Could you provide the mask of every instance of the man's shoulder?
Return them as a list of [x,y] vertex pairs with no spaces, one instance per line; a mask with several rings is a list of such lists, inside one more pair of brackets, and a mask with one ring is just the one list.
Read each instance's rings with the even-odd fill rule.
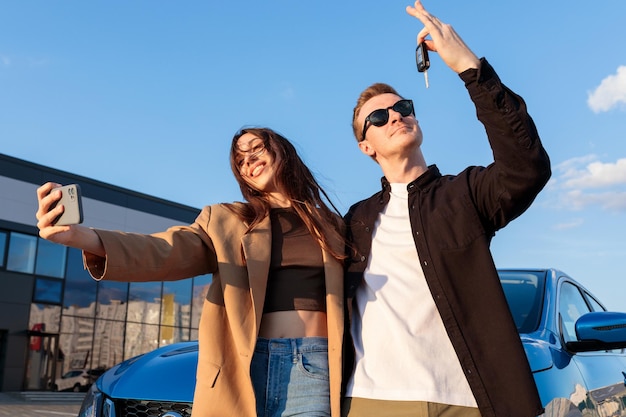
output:
[[379,205],[382,198],[382,191],[379,191],[369,197],[352,204],[344,217],[344,220],[351,218],[357,213],[367,212],[371,210],[372,203]]

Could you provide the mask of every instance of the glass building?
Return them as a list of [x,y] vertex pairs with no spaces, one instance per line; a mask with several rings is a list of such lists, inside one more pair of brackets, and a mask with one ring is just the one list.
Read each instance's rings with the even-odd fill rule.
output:
[[130,283],[93,280],[84,268],[80,251],[38,238],[35,215],[37,209],[36,190],[43,182],[52,181],[64,184],[76,183],[80,185],[84,210],[84,226],[141,233],[159,232],[173,225],[192,223],[200,209],[179,204],[0,154],[0,391],[45,390],[53,389],[54,380],[72,369],[106,369],[123,360],[167,344],[197,339],[199,318],[203,301],[212,276],[200,276],[179,281]]

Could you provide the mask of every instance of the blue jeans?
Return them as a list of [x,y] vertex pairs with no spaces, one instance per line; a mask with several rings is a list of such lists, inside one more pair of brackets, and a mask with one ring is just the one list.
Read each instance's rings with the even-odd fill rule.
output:
[[330,416],[330,399],[328,353],[328,346],[327,339],[322,337],[309,337],[293,339],[269,339],[259,338],[257,342],[251,365],[251,377],[256,397],[257,411],[257,417],[321,417]]

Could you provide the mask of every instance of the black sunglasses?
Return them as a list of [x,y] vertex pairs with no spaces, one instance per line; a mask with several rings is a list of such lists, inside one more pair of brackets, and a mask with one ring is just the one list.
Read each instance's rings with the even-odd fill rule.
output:
[[389,109],[391,109],[398,113],[403,117],[406,117],[412,114],[415,115],[414,108],[412,100],[406,99],[401,99],[392,106],[382,109],[378,109],[371,112],[365,119],[361,141],[365,140],[365,136],[367,129],[370,126],[366,123],[369,121],[371,126],[372,125],[379,127],[383,126],[389,121]]

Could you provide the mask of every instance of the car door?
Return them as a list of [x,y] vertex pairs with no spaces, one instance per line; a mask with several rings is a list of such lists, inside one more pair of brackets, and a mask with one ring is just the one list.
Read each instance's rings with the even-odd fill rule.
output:
[[[572,360],[578,368],[585,382],[587,392],[585,401],[578,406],[581,411],[585,409],[595,416],[626,416],[626,353],[624,349],[589,352],[580,352],[573,355]],[[600,311],[605,310],[590,294],[570,280],[562,280],[559,289],[559,297],[558,302],[562,337],[564,342],[576,341],[575,324],[577,319],[584,314],[593,311]]]

